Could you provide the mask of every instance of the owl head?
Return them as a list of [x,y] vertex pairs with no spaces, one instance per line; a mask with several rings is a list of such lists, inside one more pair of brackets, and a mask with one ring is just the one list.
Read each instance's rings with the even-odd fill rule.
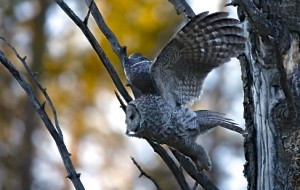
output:
[[125,121],[127,125],[127,129],[126,134],[130,136],[143,137],[147,134],[153,130],[153,128],[157,128],[165,125],[169,123],[171,119],[173,111],[172,106],[166,101],[162,97],[153,95],[145,95],[129,103],[126,108],[126,119]]
[[129,104],[126,108],[126,118],[125,122],[127,125],[127,127],[126,134],[130,136],[134,136],[136,135],[138,131],[141,126],[141,116],[138,110],[135,105],[131,104]]

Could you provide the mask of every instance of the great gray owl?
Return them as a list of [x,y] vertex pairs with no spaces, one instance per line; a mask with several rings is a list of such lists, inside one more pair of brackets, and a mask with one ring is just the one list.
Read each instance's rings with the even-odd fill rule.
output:
[[193,111],[185,107],[187,105],[200,98],[203,82],[209,72],[244,51],[244,46],[246,39],[242,36],[243,30],[238,26],[239,21],[228,17],[228,13],[224,12],[219,12],[211,14],[204,12],[191,19],[171,40],[162,50],[156,59],[152,62],[140,54],[133,54],[125,61],[124,66],[125,72],[136,99],[129,103],[126,108],[126,114],[127,134],[133,136],[150,140],[162,144],[166,144],[176,149],[193,160],[199,170],[210,170],[211,164],[209,157],[203,147],[195,142],[197,136],[216,126],[220,126],[243,134],[245,132],[240,128],[231,120],[226,118],[220,113],[205,110]]

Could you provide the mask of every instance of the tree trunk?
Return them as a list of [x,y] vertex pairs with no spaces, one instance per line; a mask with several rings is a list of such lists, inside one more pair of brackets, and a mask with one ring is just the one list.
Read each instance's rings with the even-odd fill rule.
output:
[[246,46],[246,54],[240,57],[242,68],[242,78],[244,86],[244,108],[246,124],[248,134],[245,139],[245,155],[247,162],[245,166],[245,175],[249,181],[248,189],[270,190],[271,189],[300,189],[300,116],[299,112],[300,104],[300,84],[299,59],[300,1],[298,0],[284,0],[280,1],[272,0],[257,0],[253,2],[244,0],[234,1],[233,4],[238,5],[238,12],[241,19],[245,21],[245,28],[249,33],[249,41]]

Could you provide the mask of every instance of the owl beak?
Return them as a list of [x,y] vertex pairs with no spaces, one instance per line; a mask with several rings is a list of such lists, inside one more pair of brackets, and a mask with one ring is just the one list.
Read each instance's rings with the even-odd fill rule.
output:
[[135,136],[136,134],[134,131],[126,130],[126,135],[131,136]]

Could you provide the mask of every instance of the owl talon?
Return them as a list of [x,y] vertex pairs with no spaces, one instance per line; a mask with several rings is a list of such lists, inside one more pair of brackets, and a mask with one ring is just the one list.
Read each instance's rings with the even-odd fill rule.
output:
[[199,158],[193,162],[195,163],[198,170],[199,171],[204,171],[202,170],[209,171],[210,171],[212,167],[212,166],[211,162],[209,158],[205,159],[204,160],[203,157]]
[[248,133],[245,129],[242,134],[243,137],[247,137]]

